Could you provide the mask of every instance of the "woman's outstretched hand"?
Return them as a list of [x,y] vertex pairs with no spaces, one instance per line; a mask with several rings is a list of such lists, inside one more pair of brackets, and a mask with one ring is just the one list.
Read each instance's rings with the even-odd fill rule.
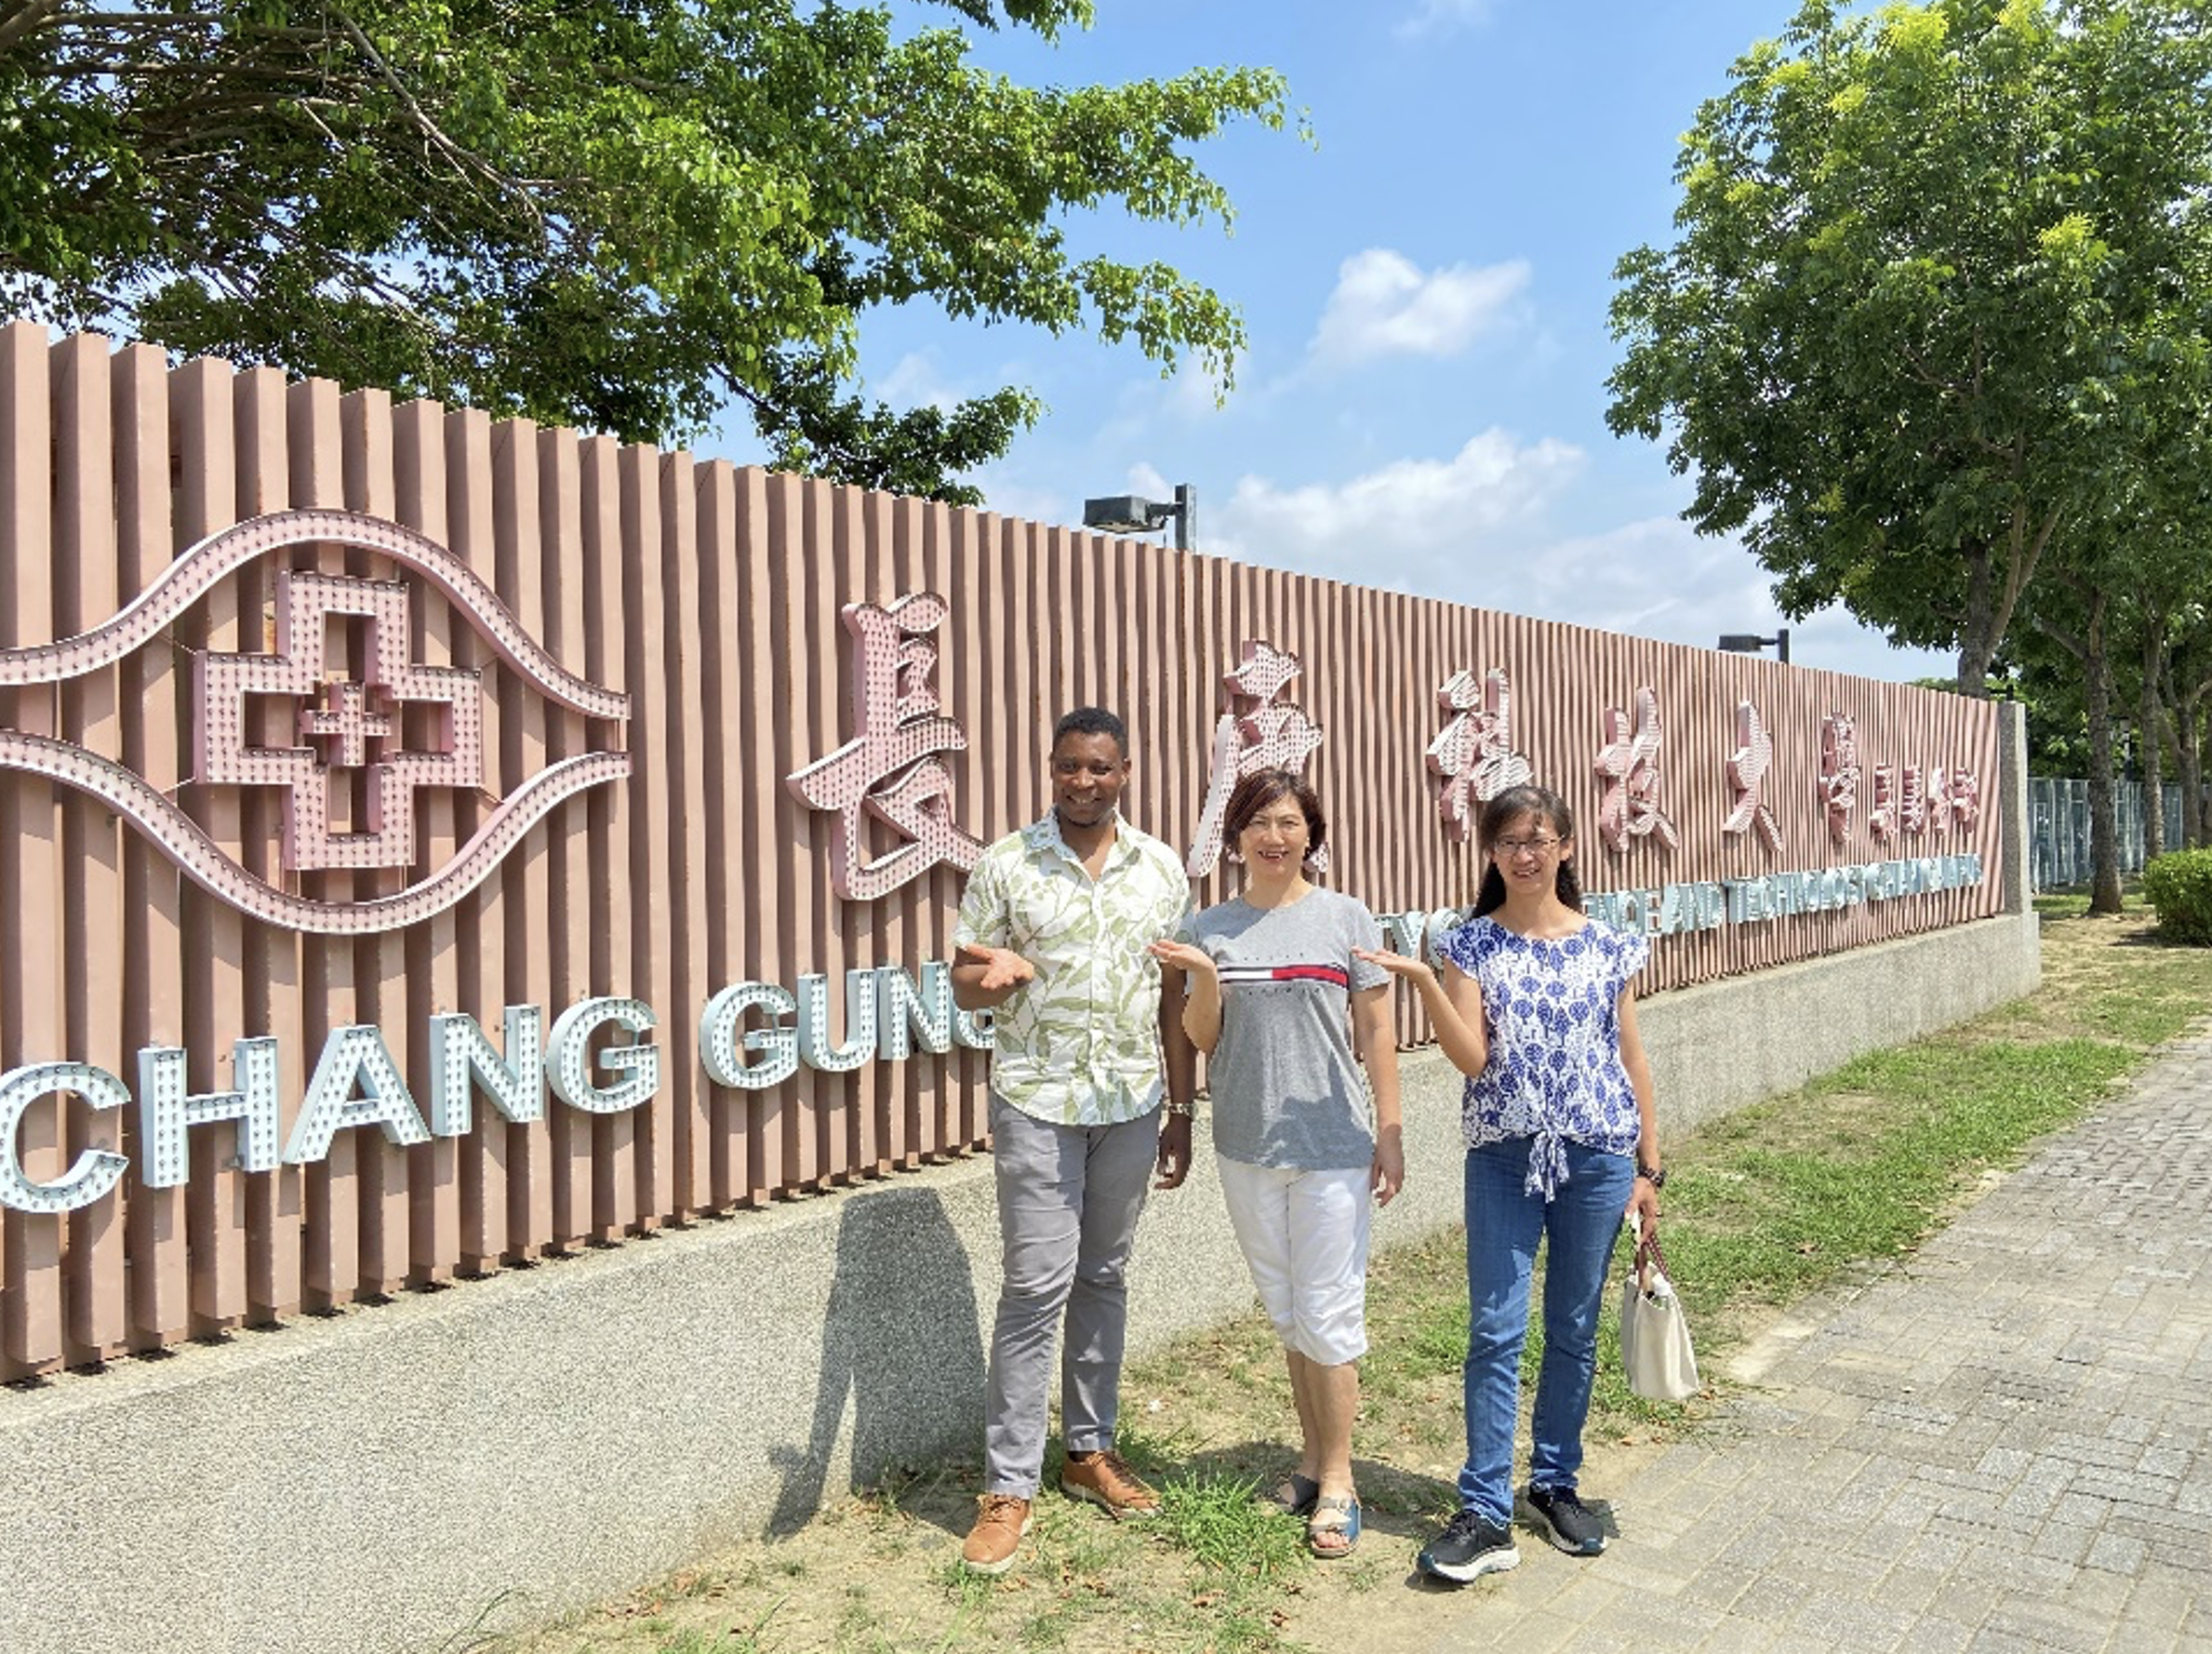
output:
[[1418,986],[1423,979],[1435,981],[1434,968],[1424,961],[1389,951],[1356,949],[1352,952],[1354,958],[1382,967],[1395,977],[1413,981]]
[[1162,963],[1188,974],[1211,974],[1215,969],[1215,964],[1210,954],[1193,944],[1169,940],[1163,940],[1148,944],[1147,951]]

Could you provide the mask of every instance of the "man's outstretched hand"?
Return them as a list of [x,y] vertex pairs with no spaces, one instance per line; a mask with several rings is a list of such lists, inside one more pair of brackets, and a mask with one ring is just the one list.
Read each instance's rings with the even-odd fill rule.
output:
[[1032,963],[1010,949],[995,948],[974,942],[962,942],[955,951],[965,963],[984,967],[977,986],[986,993],[998,994],[1034,980],[1035,970]]

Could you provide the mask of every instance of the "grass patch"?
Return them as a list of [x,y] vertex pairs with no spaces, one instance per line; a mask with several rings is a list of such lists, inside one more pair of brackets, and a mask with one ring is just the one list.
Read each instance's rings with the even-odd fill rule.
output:
[[1164,1539],[1189,1554],[1201,1567],[1237,1578],[1274,1579],[1304,1564],[1303,1527],[1259,1501],[1261,1478],[1212,1470],[1162,1480],[1162,1508],[1154,1525]]
[[[1419,1536],[1454,1503],[1451,1481],[1461,1457],[1460,1376],[1467,1329],[1463,1241],[1456,1232],[1378,1255],[1369,1273],[1369,1353],[1355,1444],[1369,1533],[1353,1559],[1322,1566],[1306,1555],[1302,1526],[1253,1501],[1290,1466],[1296,1428],[1283,1361],[1269,1325],[1257,1314],[1196,1334],[1127,1369],[1121,1449],[1163,1492],[1157,1519],[1116,1526],[1046,1491],[1019,1567],[995,1581],[968,1576],[953,1560],[973,1510],[976,1466],[938,1464],[827,1511],[795,1539],[740,1550],[556,1629],[496,1644],[507,1654],[883,1654],[891,1650],[1110,1649],[1172,1654],[1274,1654],[1329,1646],[1362,1594],[1401,1579]],[[2139,900],[2117,919],[2087,919],[2080,897],[2043,899],[2045,985],[2034,996],[1912,1046],[1868,1055],[1795,1093],[1739,1112],[1668,1144],[1667,1251],[1688,1302],[1709,1377],[1727,1350],[1802,1296],[1911,1250],[2043,1135],[2079,1118],[2153,1049],[2200,1020],[2212,1004],[2212,950],[2162,946]],[[1702,1406],[1646,1403],[1628,1394],[1619,1367],[1612,1292],[1607,1294],[1588,1441],[1596,1482],[1609,1449],[1696,1428]],[[1524,1378],[1532,1381],[1541,1337],[1532,1328]]]

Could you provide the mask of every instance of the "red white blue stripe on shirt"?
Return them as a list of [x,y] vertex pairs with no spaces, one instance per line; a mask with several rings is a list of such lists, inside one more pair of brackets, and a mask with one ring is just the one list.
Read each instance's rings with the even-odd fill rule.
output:
[[1218,979],[1223,985],[1247,985],[1269,982],[1314,981],[1348,990],[1351,986],[1349,970],[1341,965],[1315,963],[1312,964],[1256,965],[1224,964],[1218,967]]

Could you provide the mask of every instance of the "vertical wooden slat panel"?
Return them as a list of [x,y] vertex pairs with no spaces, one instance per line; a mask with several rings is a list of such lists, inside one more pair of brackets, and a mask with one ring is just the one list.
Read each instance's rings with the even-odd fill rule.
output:
[[[783,732],[791,721],[791,628],[783,555],[775,530],[783,519],[785,486],[753,467],[736,474],[738,542],[733,551],[738,651],[731,664],[745,666],[729,711],[735,747],[744,765],[740,840],[743,847],[741,913],[736,924],[734,979],[785,983],[791,981],[790,889],[782,874],[792,853],[781,824],[788,795],[780,783]],[[740,1094],[749,1172],[742,1194],[747,1205],[762,1205],[789,1182],[785,1119],[791,1085]]]
[[[955,628],[961,647],[948,653],[952,713],[971,741],[961,769],[963,819],[986,846],[1010,830],[1010,812],[1006,801],[1008,776],[1034,764],[1030,754],[1001,742],[997,729],[1008,676],[993,620],[999,569],[978,514],[932,509],[929,525],[946,547],[952,612],[948,624]],[[987,1085],[987,1056],[956,1047],[956,1086],[939,1104],[941,1150],[965,1150],[982,1136],[976,1120]],[[944,957],[953,961],[950,919],[944,933]],[[956,915],[958,896],[949,898]]]
[[[783,494],[783,535],[778,535],[793,566],[787,594],[792,634],[792,728],[777,754],[777,775],[785,777],[830,754],[843,737],[842,629],[836,622],[836,585],[831,578],[830,487],[820,482],[795,482]],[[785,830],[785,879],[792,893],[790,951],[791,973],[820,973],[830,979],[830,1027],[844,1028],[840,954],[823,922],[832,899],[823,863],[824,821],[786,794],[779,802]],[[846,1102],[843,1077],[800,1068],[784,1117],[787,1194],[818,1188],[830,1170],[823,1161],[823,1140]]]
[[[400,1157],[380,1128],[353,1127],[335,1133],[326,1158],[306,1168],[311,1228],[319,1200],[329,1230],[328,1271],[323,1288],[336,1303],[389,1293],[405,1278],[405,1182],[395,1169]],[[291,385],[284,406],[289,446],[287,469],[270,476],[268,499],[278,498],[280,476],[288,476],[290,502],[302,508],[344,506],[343,437],[338,388],[328,380],[308,380]],[[382,1025],[373,942],[340,937],[314,937],[302,943],[309,1043],[318,1053],[333,1028]],[[361,682],[366,664],[366,642],[352,624],[329,624],[324,676]],[[351,901],[375,893],[377,878],[366,871],[306,874],[305,887],[322,900]],[[324,546],[309,556],[303,547],[294,554],[293,566],[366,579],[372,568],[367,552]],[[332,765],[328,783],[332,797],[346,799],[352,830],[362,831],[366,792],[361,776]]]
[[[869,589],[886,594],[886,601],[935,591],[927,584],[913,513],[888,493],[856,491],[856,501],[868,551]],[[914,1059],[877,1064],[871,1111],[873,1122],[873,1152],[860,1154],[861,1167],[873,1176],[916,1165],[913,1127]],[[919,967],[914,944],[919,917],[917,904],[937,882],[932,870],[906,883],[882,901],[860,943],[873,957],[860,960],[911,972]],[[942,623],[928,642],[939,657],[926,680],[930,693],[942,698],[947,637]],[[937,755],[950,776],[959,755],[948,753]]]
[[[59,579],[53,616],[55,635],[72,635],[107,620],[118,600],[109,352],[104,340],[80,335],[60,340],[51,354],[57,478],[53,541]],[[116,1052],[122,1048],[121,959],[113,942],[125,922],[119,822],[93,799],[73,793],[58,797],[61,834],[65,1044],[70,1051]],[[119,1192],[68,1215],[64,1234],[64,1360],[73,1366],[103,1361],[125,1349],[125,1196]],[[105,670],[60,687],[61,738],[98,752],[113,753],[121,743],[116,674]],[[73,1107],[66,1122],[64,1151],[68,1165],[87,1150],[121,1150],[125,1121]]]
[[[446,413],[444,423],[448,533],[452,551],[486,583],[498,590],[502,502],[496,474],[490,420],[473,409]],[[457,1170],[460,1237],[460,1267],[474,1274],[497,1269],[510,1251],[509,1194],[513,1142],[499,1115],[480,1113],[476,1129],[458,1140]],[[461,903],[455,938],[460,955],[458,975],[461,1007],[473,1009],[486,1031],[501,1026],[508,970],[507,898],[502,881],[493,877]],[[509,670],[463,615],[452,616],[453,663],[482,673],[482,743],[487,780],[500,769],[516,692],[508,687]],[[473,836],[489,809],[484,795],[460,794],[454,800],[454,834],[462,844]]]
[[[682,757],[672,750],[667,691],[660,666],[667,646],[665,588],[660,575],[661,513],[659,456],[644,446],[624,447],[619,460],[623,566],[628,574],[622,615],[627,658],[626,686],[633,698],[631,799],[636,807],[629,847],[630,943],[628,993],[654,1008],[662,1020],[652,1037],[665,1051],[673,973],[674,915],[664,911],[671,811],[670,775]],[[660,1227],[675,1202],[675,1105],[666,1078],[659,1095],[634,1110],[636,1155],[629,1227],[647,1231]]]
[[[234,1178],[239,1187],[219,1204],[241,1214],[233,1237],[243,1255],[233,1261],[233,1233],[220,1236],[220,1275],[226,1281],[242,1273],[246,1319],[265,1323],[298,1310],[301,1300],[306,1182],[314,1173],[286,1164],[273,1172]],[[302,939],[293,933],[247,923],[242,1020],[207,1057],[227,1090],[238,1087],[232,1040],[245,1036],[271,1036],[278,1042],[280,1110],[296,1112],[317,1050],[309,1048],[303,992]],[[239,375],[234,386],[236,513],[242,516],[284,509],[293,500],[286,381],[277,369],[257,369]],[[287,885],[279,849],[286,799],[273,788],[233,789],[244,865],[256,876],[280,888]],[[274,564],[247,570],[239,577],[242,648],[259,653],[275,647],[268,603],[273,594]],[[274,697],[262,704],[249,699],[245,712],[250,740],[258,746],[298,746],[297,702]],[[194,1180],[223,1138],[205,1131],[194,1152]],[[284,556],[311,566],[312,553],[293,547]]]
[[[130,344],[113,359],[119,597],[133,597],[161,574],[172,557],[167,368],[161,351]],[[180,877],[166,859],[135,836],[125,845],[123,980],[124,1022],[116,1060],[151,1045],[177,1047],[184,1037],[182,985],[186,948]],[[125,1143],[134,1168],[126,1184],[130,1342],[138,1350],[160,1349],[183,1335],[188,1325],[184,1191],[145,1184],[146,1154],[135,1109],[126,1123]],[[165,639],[140,651],[123,664],[121,760],[140,776],[181,777],[189,761],[179,740],[179,694],[190,695]]]
[[[565,1006],[553,994],[552,953],[539,939],[556,919],[552,884],[553,835],[568,823],[564,811],[534,827],[500,867],[503,973],[499,1002],[479,1007],[479,1022],[488,1030],[502,1025],[507,1004],[540,1007],[547,1030]],[[513,420],[492,431],[496,592],[528,636],[542,640],[549,634],[541,540],[539,432],[532,421]],[[554,1237],[552,1127],[546,1122],[509,1122],[494,1110],[484,1117],[477,1129],[500,1134],[506,1146],[505,1209],[485,1220],[500,1233],[507,1256],[525,1257],[543,1252]],[[537,687],[501,661],[497,664],[500,709],[498,749],[486,751],[486,764],[496,766],[501,796],[540,773],[549,762],[551,705]]]
[[[961,603],[957,561],[947,526],[952,510],[939,501],[899,501],[897,531],[908,552],[918,585],[947,599],[946,639],[939,651],[935,690],[940,705],[969,737],[966,751],[944,756],[953,788],[953,819],[971,834],[982,838],[980,766],[973,727],[966,717],[972,692],[962,681],[979,678],[975,632]],[[962,1047],[939,1058],[918,1055],[906,1064],[907,1165],[921,1166],[941,1158],[955,1137],[955,1093],[967,1082]],[[965,874],[941,866],[914,888],[906,911],[909,925],[908,964],[916,970],[926,958],[950,961],[953,921],[965,883]]]
[[[326,381],[313,381],[294,394],[296,499],[302,505],[336,505],[390,521],[396,510],[393,417],[389,393],[372,389],[342,395]],[[418,1206],[435,1201],[430,1188],[417,1193],[415,1146],[392,1144],[380,1130],[354,1132],[362,1188],[363,1259],[362,1291],[385,1294],[411,1282],[446,1278],[451,1261],[416,1253]],[[409,1014],[405,936],[384,931],[352,940],[355,1018],[381,1027],[387,1047],[397,1062],[407,1063],[417,1035]],[[411,663],[418,625],[412,614],[433,601],[420,577],[378,554],[354,551],[342,562],[347,573],[362,579],[401,581],[408,590],[408,635],[401,642]],[[413,879],[414,865],[359,870],[353,877],[356,900],[397,894]],[[411,1062],[404,1070],[418,1114],[427,1110],[427,1068]],[[401,727],[383,748],[389,754],[406,744],[405,708],[396,708]],[[371,784],[366,772],[353,780],[365,816]],[[353,662],[357,673],[368,665],[366,656]]]
[[[189,362],[172,377],[171,420],[182,453],[177,507],[179,539],[188,545],[238,520],[242,482],[262,474],[257,441],[239,442],[239,417],[244,411],[249,439],[259,430],[257,394],[281,393],[281,377],[236,376],[220,361]],[[186,972],[188,1073],[193,1091],[230,1089],[232,1043],[248,1031],[249,926],[233,908],[195,889],[188,892],[187,931],[198,942],[199,967]],[[238,1326],[247,1309],[244,1241],[247,1219],[242,1174],[214,1163],[202,1147],[187,1194],[192,1332],[204,1337]],[[266,646],[260,622],[265,576],[250,567],[221,582],[176,628],[187,650],[261,651]],[[238,789],[200,784],[182,789],[187,810],[224,852],[244,860],[246,806]],[[276,468],[278,504],[282,504],[282,464]],[[248,739],[259,739],[249,719]]]
[[[636,678],[627,649],[623,508],[620,447],[610,438],[592,437],[581,444],[580,516],[584,560],[592,578],[587,609],[586,666],[592,681],[629,695],[631,717],[624,735],[634,770],[628,787],[593,790],[590,806],[596,862],[606,874],[593,885],[591,979],[593,994],[627,995],[634,983],[628,931],[641,919],[637,905],[647,898],[629,883],[632,834],[637,831],[641,780],[635,770],[642,735]],[[593,1191],[591,1237],[612,1240],[634,1221],[636,1199],[637,1124],[634,1112],[592,1117]]]
[[[481,1235],[473,1249],[465,1241],[461,1224],[460,1143],[451,1137],[435,1137],[407,1150],[410,1247],[417,1279],[442,1279],[458,1269],[482,1269],[487,1262]],[[461,926],[473,922],[473,906],[466,902],[407,928],[403,940],[408,1072],[426,1108],[429,1085],[429,1021],[432,1015],[463,1008]],[[438,405],[416,400],[391,410],[392,511],[395,519],[450,550],[446,415]],[[457,824],[457,799],[449,788],[423,788],[415,800],[419,866],[434,869],[448,865],[461,842]],[[417,584],[419,595],[411,609],[412,659],[428,666],[456,664],[455,634],[466,625],[451,604]]]
[[[547,646],[567,669],[601,682],[589,666],[589,612],[599,592],[582,556],[580,453],[574,433],[544,430],[539,434],[540,523]],[[544,923],[550,940],[551,984],[544,1012],[549,1019],[592,992],[594,892],[605,891],[615,874],[601,854],[606,817],[593,813],[611,807],[610,789],[600,788],[592,800],[571,800],[549,825],[553,836],[552,909]],[[591,1121],[549,1096],[547,1120],[551,1215],[550,1249],[566,1249],[592,1234],[593,1161]],[[599,749],[588,720],[571,712],[553,718],[547,756],[565,759]]]
[[[62,846],[57,788],[36,782],[0,789],[0,945],[7,948],[12,992],[0,994],[0,1066],[64,1059],[64,1007],[60,985]],[[11,577],[0,584],[0,645],[20,647],[52,641],[55,613],[51,460],[53,435],[47,343],[44,327],[16,323],[0,333],[0,537]],[[61,1250],[63,1218],[10,1210],[0,1216],[0,1377],[16,1378],[58,1367],[64,1356]],[[49,1096],[33,1103],[20,1124],[17,1140],[20,1165],[33,1180],[50,1181],[65,1169],[61,1100]],[[42,687],[14,692],[8,720],[18,729],[48,736],[58,733],[55,693]]]
[[[826,1171],[839,1181],[880,1174],[886,1168],[886,1096],[890,1075],[882,1063],[870,1061],[825,1088],[823,1154]],[[838,486],[826,491],[833,561],[820,603],[825,614],[850,601],[871,601],[886,607],[900,595],[873,539],[860,489]],[[831,888],[823,888],[818,922],[829,949],[822,966],[830,980],[832,1016],[842,1042],[854,1038],[845,989],[847,967],[859,963],[846,940],[855,929],[880,945],[884,901],[848,905]],[[824,755],[862,734],[860,698],[854,690],[856,656],[853,643],[840,628],[830,661],[843,692],[817,731],[816,751]],[[818,835],[842,830],[834,816],[815,814]]]
[[[708,645],[700,606],[699,477],[691,455],[677,452],[660,462],[660,542],[648,548],[647,580],[662,588],[660,680],[665,747],[671,760],[661,783],[665,795],[664,871],[656,900],[669,927],[666,972],[656,986],[664,1080],[657,1103],[669,1117],[669,1189],[662,1214],[686,1219],[715,1206],[712,1161],[714,1126],[699,1055],[698,1026],[709,973],[705,834],[707,820],[704,749],[709,742],[702,654]],[[658,549],[658,571],[651,571],[650,553]]]
[[[757,693],[745,670],[741,536],[736,475],[726,461],[700,466],[695,476],[699,624],[698,722],[692,742],[698,764],[698,837],[703,905],[700,959],[703,971],[681,1013],[688,1021],[721,988],[747,980],[741,910],[756,884],[749,860],[753,846],[746,832],[744,795],[756,766],[740,744],[747,693]],[[709,1133],[707,1207],[722,1211],[751,1197],[750,1145],[745,1090],[712,1085],[702,1073],[700,1081]]]

